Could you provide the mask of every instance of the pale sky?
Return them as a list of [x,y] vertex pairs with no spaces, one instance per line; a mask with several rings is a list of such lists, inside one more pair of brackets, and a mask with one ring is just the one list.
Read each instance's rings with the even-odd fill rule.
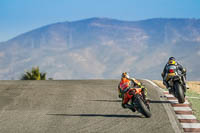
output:
[[123,20],[133,21],[154,18],[193,18],[200,19],[200,0],[0,0],[0,42],[8,40],[18,35],[40,27],[42,26],[59,22],[69,21],[73,21],[95,17],[103,17],[116,19]]

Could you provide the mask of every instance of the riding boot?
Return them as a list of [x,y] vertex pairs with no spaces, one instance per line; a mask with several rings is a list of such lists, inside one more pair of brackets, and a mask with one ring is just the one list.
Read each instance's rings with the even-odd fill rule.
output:
[[163,81],[163,85],[165,85],[167,89],[167,84],[167,83],[164,79]]
[[189,87],[186,82],[186,75],[184,75],[183,77],[182,75],[182,80],[185,88],[186,89],[184,90],[189,89]]
[[172,94],[173,92],[173,91],[171,87],[168,87],[169,94]]
[[146,100],[146,95],[144,93],[143,91],[142,96],[144,100],[145,102]]
[[167,89],[168,89],[169,93],[170,94],[174,93],[173,92],[172,88],[170,87],[168,82],[164,82],[167,84],[165,84]]
[[124,108],[126,108],[125,104],[122,103],[121,106]]
[[134,107],[128,104],[123,104],[122,102],[122,107],[125,108],[127,108],[133,111],[134,113],[136,111]]

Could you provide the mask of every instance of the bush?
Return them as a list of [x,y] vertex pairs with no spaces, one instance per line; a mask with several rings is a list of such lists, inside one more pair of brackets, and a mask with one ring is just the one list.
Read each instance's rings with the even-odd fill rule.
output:
[[46,80],[46,73],[40,73],[39,68],[40,67],[33,67],[31,71],[24,72],[26,73],[24,75],[23,73],[21,80]]

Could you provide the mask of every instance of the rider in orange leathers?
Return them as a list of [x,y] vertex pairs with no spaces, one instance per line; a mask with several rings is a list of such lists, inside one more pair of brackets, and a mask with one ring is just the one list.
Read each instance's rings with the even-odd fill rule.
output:
[[142,88],[142,93],[144,100],[146,100],[147,90],[144,86],[142,86],[140,82],[134,78],[130,78],[128,73],[127,72],[123,72],[125,73],[122,73],[121,80],[118,86],[119,96],[121,99],[122,97],[122,107],[125,108],[129,108],[133,111],[135,112],[135,111],[132,107],[132,106],[128,104],[129,100],[127,97],[126,92],[131,88],[138,87]]

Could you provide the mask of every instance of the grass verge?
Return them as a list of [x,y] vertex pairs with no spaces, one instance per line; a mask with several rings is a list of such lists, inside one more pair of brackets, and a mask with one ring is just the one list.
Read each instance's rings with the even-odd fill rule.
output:
[[188,90],[186,93],[187,98],[189,102],[190,103],[195,116],[196,116],[199,121],[200,119],[200,94],[197,93],[193,91]]

